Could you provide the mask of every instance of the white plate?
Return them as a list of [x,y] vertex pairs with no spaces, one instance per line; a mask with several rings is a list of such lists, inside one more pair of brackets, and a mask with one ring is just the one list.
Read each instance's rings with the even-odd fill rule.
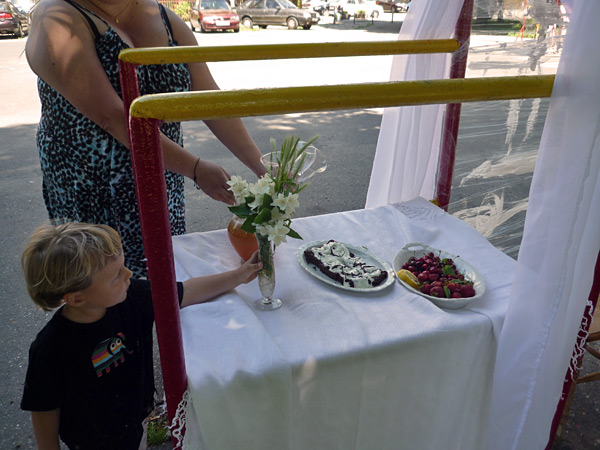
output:
[[304,256],[304,251],[309,248],[323,245],[329,241],[312,241],[300,247],[297,252],[297,258],[301,266],[309,273],[318,279],[332,286],[342,289],[355,292],[373,292],[382,290],[394,283],[395,274],[390,265],[377,256],[368,251],[366,248],[340,242],[344,245],[355,255],[363,259],[367,264],[372,265],[388,273],[387,279],[381,284],[377,286],[369,288],[354,288],[345,286],[322,273],[316,266],[307,262]]
[[481,297],[484,293],[486,289],[486,285],[483,276],[472,266],[459,256],[434,248],[422,243],[410,243],[405,245],[401,251],[394,257],[393,266],[395,272],[401,269],[403,264],[412,256],[419,257],[430,252],[440,256],[440,258],[451,258],[457,269],[470,281],[474,281],[475,297],[454,299],[440,298],[424,294],[409,285],[399,278],[399,282],[408,289],[428,299],[441,308],[450,309],[459,309],[474,300]]

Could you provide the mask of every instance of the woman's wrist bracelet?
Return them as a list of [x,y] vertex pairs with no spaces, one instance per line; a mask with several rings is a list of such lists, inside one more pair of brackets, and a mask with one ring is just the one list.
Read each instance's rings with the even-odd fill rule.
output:
[[195,164],[193,172],[193,179],[194,185],[197,189],[201,189],[197,182],[196,170],[198,165],[200,161],[200,158],[198,158]]

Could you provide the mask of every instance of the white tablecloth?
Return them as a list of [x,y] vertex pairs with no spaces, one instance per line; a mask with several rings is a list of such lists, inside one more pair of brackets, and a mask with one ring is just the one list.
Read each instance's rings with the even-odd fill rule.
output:
[[[210,302],[181,310],[185,357],[193,410],[188,412],[187,436],[188,448],[233,450],[250,449],[366,449],[479,449],[484,448],[497,339],[508,301],[515,262],[490,245],[477,231],[421,198],[406,203],[294,220],[294,227],[305,240],[290,239],[275,252],[276,280],[275,295],[283,300],[283,308],[273,312],[258,311],[251,305],[260,295],[256,280]],[[296,249],[308,241],[332,239],[364,247],[391,264],[396,253],[408,242],[421,242],[461,256],[483,274],[487,285],[486,294],[460,310],[442,310],[420,296],[411,293],[396,281],[387,289],[373,294],[357,294],[328,285],[308,274],[297,262]],[[232,269],[240,262],[223,230],[174,237],[175,264],[178,280]]]

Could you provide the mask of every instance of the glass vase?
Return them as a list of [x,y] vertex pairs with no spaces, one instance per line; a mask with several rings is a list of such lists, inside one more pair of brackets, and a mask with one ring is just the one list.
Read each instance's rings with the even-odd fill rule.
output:
[[258,309],[267,311],[279,309],[282,305],[282,300],[272,297],[275,286],[275,269],[273,257],[274,257],[274,248],[272,242],[268,240],[268,236],[260,234],[256,234],[256,239],[258,243],[259,261],[263,263],[263,267],[258,274],[258,282],[260,291],[263,296],[254,303]]
[[[327,169],[327,161],[322,151],[311,145],[306,148],[304,152],[294,163],[294,167],[304,158],[300,167],[298,167],[298,173],[296,181],[300,186],[306,185],[313,176],[323,172]],[[277,171],[279,167],[278,161],[281,159],[281,151],[275,151],[261,156],[261,161],[272,176],[276,176]],[[298,147],[301,147],[306,143],[303,141],[298,141]]]
[[246,262],[258,248],[258,244],[254,234],[241,229],[244,222],[245,221],[234,214],[228,225],[227,229],[230,242],[240,257]]

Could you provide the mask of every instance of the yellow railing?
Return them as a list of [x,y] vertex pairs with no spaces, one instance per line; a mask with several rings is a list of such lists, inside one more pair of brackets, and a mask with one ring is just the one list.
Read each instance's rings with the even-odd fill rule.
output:
[[307,86],[295,87],[192,92],[147,95],[134,100],[130,109],[130,116],[173,121],[203,120],[230,117],[244,117],[318,111],[400,106],[423,104],[436,104],[546,97],[551,96],[554,79],[554,75],[499,77],[398,82],[371,83],[327,86]]
[[202,62],[246,61],[255,60],[359,56],[371,56],[401,54],[451,53],[459,49],[460,45],[458,41],[454,39],[436,40],[390,41],[289,44],[281,44],[207,47],[187,46],[163,48],[146,48],[126,49],[120,52],[119,60],[133,64],[156,64]]

